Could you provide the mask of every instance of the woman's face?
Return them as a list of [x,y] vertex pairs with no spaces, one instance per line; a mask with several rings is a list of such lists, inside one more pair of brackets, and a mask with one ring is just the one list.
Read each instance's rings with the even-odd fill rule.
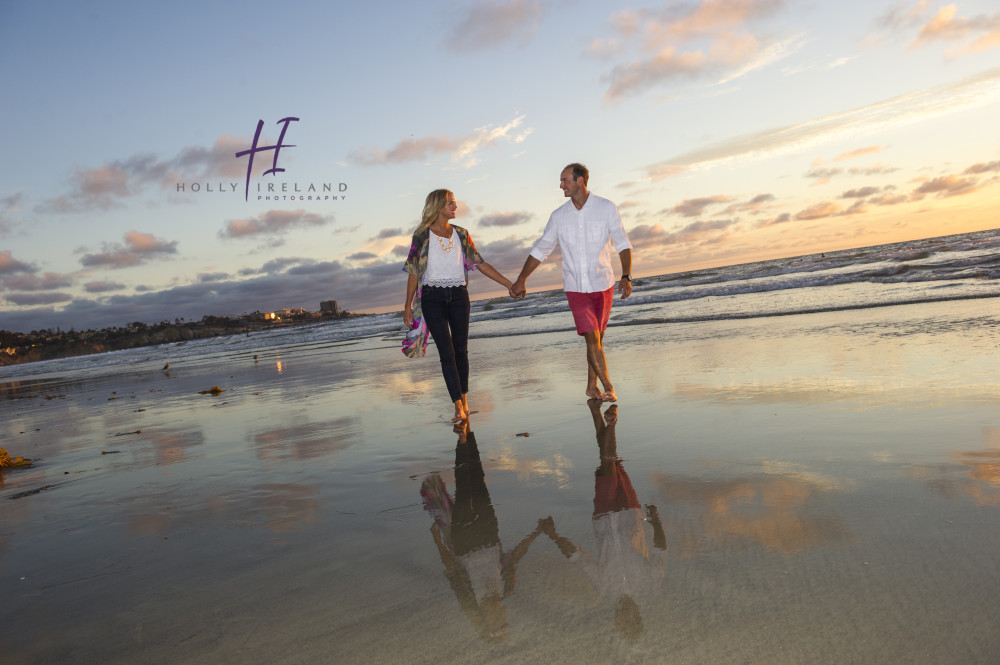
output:
[[446,196],[446,202],[438,214],[438,220],[444,219],[445,221],[449,221],[455,218],[457,214],[457,201],[454,194],[452,192],[448,192]]

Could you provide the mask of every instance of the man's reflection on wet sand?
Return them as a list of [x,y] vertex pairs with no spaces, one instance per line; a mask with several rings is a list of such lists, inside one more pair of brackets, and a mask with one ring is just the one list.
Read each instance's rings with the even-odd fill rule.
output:
[[[644,627],[639,604],[652,599],[659,593],[664,573],[667,545],[657,508],[651,504],[645,507],[645,514],[617,452],[615,429],[618,405],[612,404],[602,416],[600,400],[589,400],[588,405],[594,422],[601,461],[595,472],[595,491],[592,523],[597,545],[597,559],[556,531],[552,517],[542,521],[543,531],[554,541],[563,555],[581,566],[600,595],[616,604],[614,622],[619,633],[627,639],[634,640],[643,632]],[[651,525],[653,550],[648,548],[646,523]]]
[[530,533],[511,552],[505,552],[500,542],[498,520],[491,502],[475,436],[466,421],[454,427],[459,436],[455,454],[455,495],[453,499],[439,475],[434,472],[423,481],[421,491],[424,507],[434,517],[431,532],[445,568],[445,575],[462,609],[484,641],[499,642],[506,638],[508,609],[501,602],[514,591],[518,563],[541,532],[540,526]]

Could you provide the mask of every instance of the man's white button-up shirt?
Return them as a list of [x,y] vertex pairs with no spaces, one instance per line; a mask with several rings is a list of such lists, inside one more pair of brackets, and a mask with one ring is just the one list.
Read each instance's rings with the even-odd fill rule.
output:
[[530,255],[543,262],[559,243],[562,254],[562,273],[565,291],[589,293],[604,291],[613,286],[615,281],[612,259],[612,246],[617,253],[631,247],[617,208],[611,201],[590,193],[583,207],[578,210],[570,199],[551,214],[542,236],[531,250]]

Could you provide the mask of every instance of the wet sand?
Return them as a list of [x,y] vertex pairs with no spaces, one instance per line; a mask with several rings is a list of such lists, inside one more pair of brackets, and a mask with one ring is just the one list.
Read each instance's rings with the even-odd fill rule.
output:
[[[435,357],[409,361],[388,341],[288,347],[178,362],[152,351],[148,363],[0,386],[0,448],[36,460],[33,469],[4,470],[0,490],[0,661],[7,663],[890,663],[994,663],[1000,657],[1000,358],[991,299],[732,322],[618,327],[607,332],[608,355],[620,402],[615,426],[602,426],[583,394],[583,342],[566,332],[473,340],[472,436],[459,443]],[[197,394],[216,385],[222,394]]]

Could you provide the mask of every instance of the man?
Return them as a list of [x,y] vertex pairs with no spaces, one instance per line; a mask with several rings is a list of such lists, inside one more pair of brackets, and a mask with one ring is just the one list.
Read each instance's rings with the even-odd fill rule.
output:
[[[560,177],[560,187],[569,201],[553,211],[542,235],[531,251],[518,278],[510,290],[512,295],[522,298],[526,292],[525,280],[549,255],[557,244],[561,247],[564,288],[574,319],[578,334],[585,338],[587,349],[588,376],[586,393],[589,398],[612,402],[618,400],[609,377],[603,343],[611,308],[615,282],[612,261],[612,245],[619,254],[623,273],[618,288],[622,300],[631,294],[631,247],[616,206],[610,201],[590,193],[587,188],[590,173],[583,164],[575,163],[564,168]],[[603,391],[598,388],[598,379],[603,386]]]

